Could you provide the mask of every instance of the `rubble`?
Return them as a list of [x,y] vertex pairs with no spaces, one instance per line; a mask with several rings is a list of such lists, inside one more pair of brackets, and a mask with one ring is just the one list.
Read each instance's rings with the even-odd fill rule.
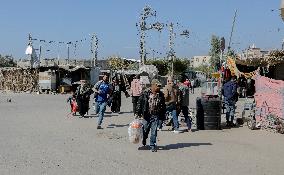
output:
[[34,92],[38,91],[38,77],[39,71],[36,69],[31,69],[13,68],[0,68],[0,90],[3,91],[23,92]]

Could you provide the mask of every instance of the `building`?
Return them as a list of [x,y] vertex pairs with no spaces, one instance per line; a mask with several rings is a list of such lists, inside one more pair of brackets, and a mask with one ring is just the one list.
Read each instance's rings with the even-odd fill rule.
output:
[[257,48],[254,44],[240,54],[238,56],[241,60],[252,59],[261,59],[266,57],[269,56],[269,51],[263,50],[259,48]]
[[191,67],[195,67],[193,68],[199,67],[203,65],[205,66],[209,66],[210,64],[210,62],[211,56],[194,56],[190,61],[190,63]]

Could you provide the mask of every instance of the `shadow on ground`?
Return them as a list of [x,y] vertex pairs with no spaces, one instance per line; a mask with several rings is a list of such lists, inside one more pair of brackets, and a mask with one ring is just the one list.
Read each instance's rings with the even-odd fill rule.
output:
[[[210,143],[178,143],[174,144],[171,144],[163,146],[157,146],[157,149],[160,150],[173,150],[185,148],[196,146],[204,146],[213,145]],[[143,147],[139,147],[138,150],[150,150],[150,146],[141,146]]]
[[130,124],[119,125],[113,124],[111,124],[106,127],[108,128],[117,128],[128,127],[129,125]]

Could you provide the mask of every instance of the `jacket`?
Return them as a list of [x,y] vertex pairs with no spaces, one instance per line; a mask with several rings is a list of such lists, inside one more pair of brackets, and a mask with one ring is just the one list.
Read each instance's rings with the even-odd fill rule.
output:
[[[138,101],[136,109],[136,113],[140,116],[143,116],[146,121],[149,121],[151,116],[150,112],[149,111],[149,102],[148,102],[150,94],[151,94],[151,90],[150,89],[146,89],[139,98]],[[166,109],[165,100],[163,92],[162,93],[161,91],[157,94],[160,102],[158,108],[158,116],[159,120],[163,120],[165,119]]]
[[189,87],[187,85],[183,84],[182,83],[179,87],[179,97],[178,99],[180,100],[178,100],[181,106],[189,106]]
[[237,84],[233,81],[229,81],[225,83],[223,87],[223,94],[225,98],[225,99],[233,101],[236,101],[237,93]]
[[140,80],[141,79],[133,79],[133,81],[131,83],[131,90],[130,88],[131,92],[131,95],[134,96],[140,96],[142,91],[142,86]]
[[163,91],[164,92],[165,102],[167,106],[172,104],[176,104],[178,96],[178,90],[176,86],[174,85],[166,85]]

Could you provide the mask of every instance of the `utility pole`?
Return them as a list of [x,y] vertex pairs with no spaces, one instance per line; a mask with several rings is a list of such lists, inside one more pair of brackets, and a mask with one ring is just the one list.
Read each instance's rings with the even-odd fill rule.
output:
[[148,30],[155,29],[159,31],[160,33],[164,26],[162,23],[157,22],[148,26],[147,27],[146,20],[147,18],[155,16],[156,18],[156,11],[153,11],[151,7],[149,6],[145,6],[143,9],[143,10],[140,15],[140,19],[139,26],[137,23],[136,25],[138,28],[140,35],[140,51],[139,51],[141,63],[144,65],[146,62],[146,45],[145,38],[147,29]]
[[233,17],[233,22],[230,35],[229,43],[228,48],[228,53],[230,51],[231,47],[232,36],[234,31],[236,17],[237,15],[237,10],[235,10],[234,19]]
[[171,62],[171,74],[173,77],[174,73],[174,63],[175,59],[176,55],[175,57],[175,52],[173,46],[174,48],[174,25],[175,24],[171,23],[169,25],[169,48],[168,55],[168,59],[171,60],[172,64]]
[[92,59],[91,63],[92,61],[92,67],[96,67],[97,65],[98,49],[98,38],[95,33],[92,35],[91,42],[91,47]]
[[68,42],[67,45],[67,64],[71,63],[70,62],[70,44],[72,44],[72,42]]

